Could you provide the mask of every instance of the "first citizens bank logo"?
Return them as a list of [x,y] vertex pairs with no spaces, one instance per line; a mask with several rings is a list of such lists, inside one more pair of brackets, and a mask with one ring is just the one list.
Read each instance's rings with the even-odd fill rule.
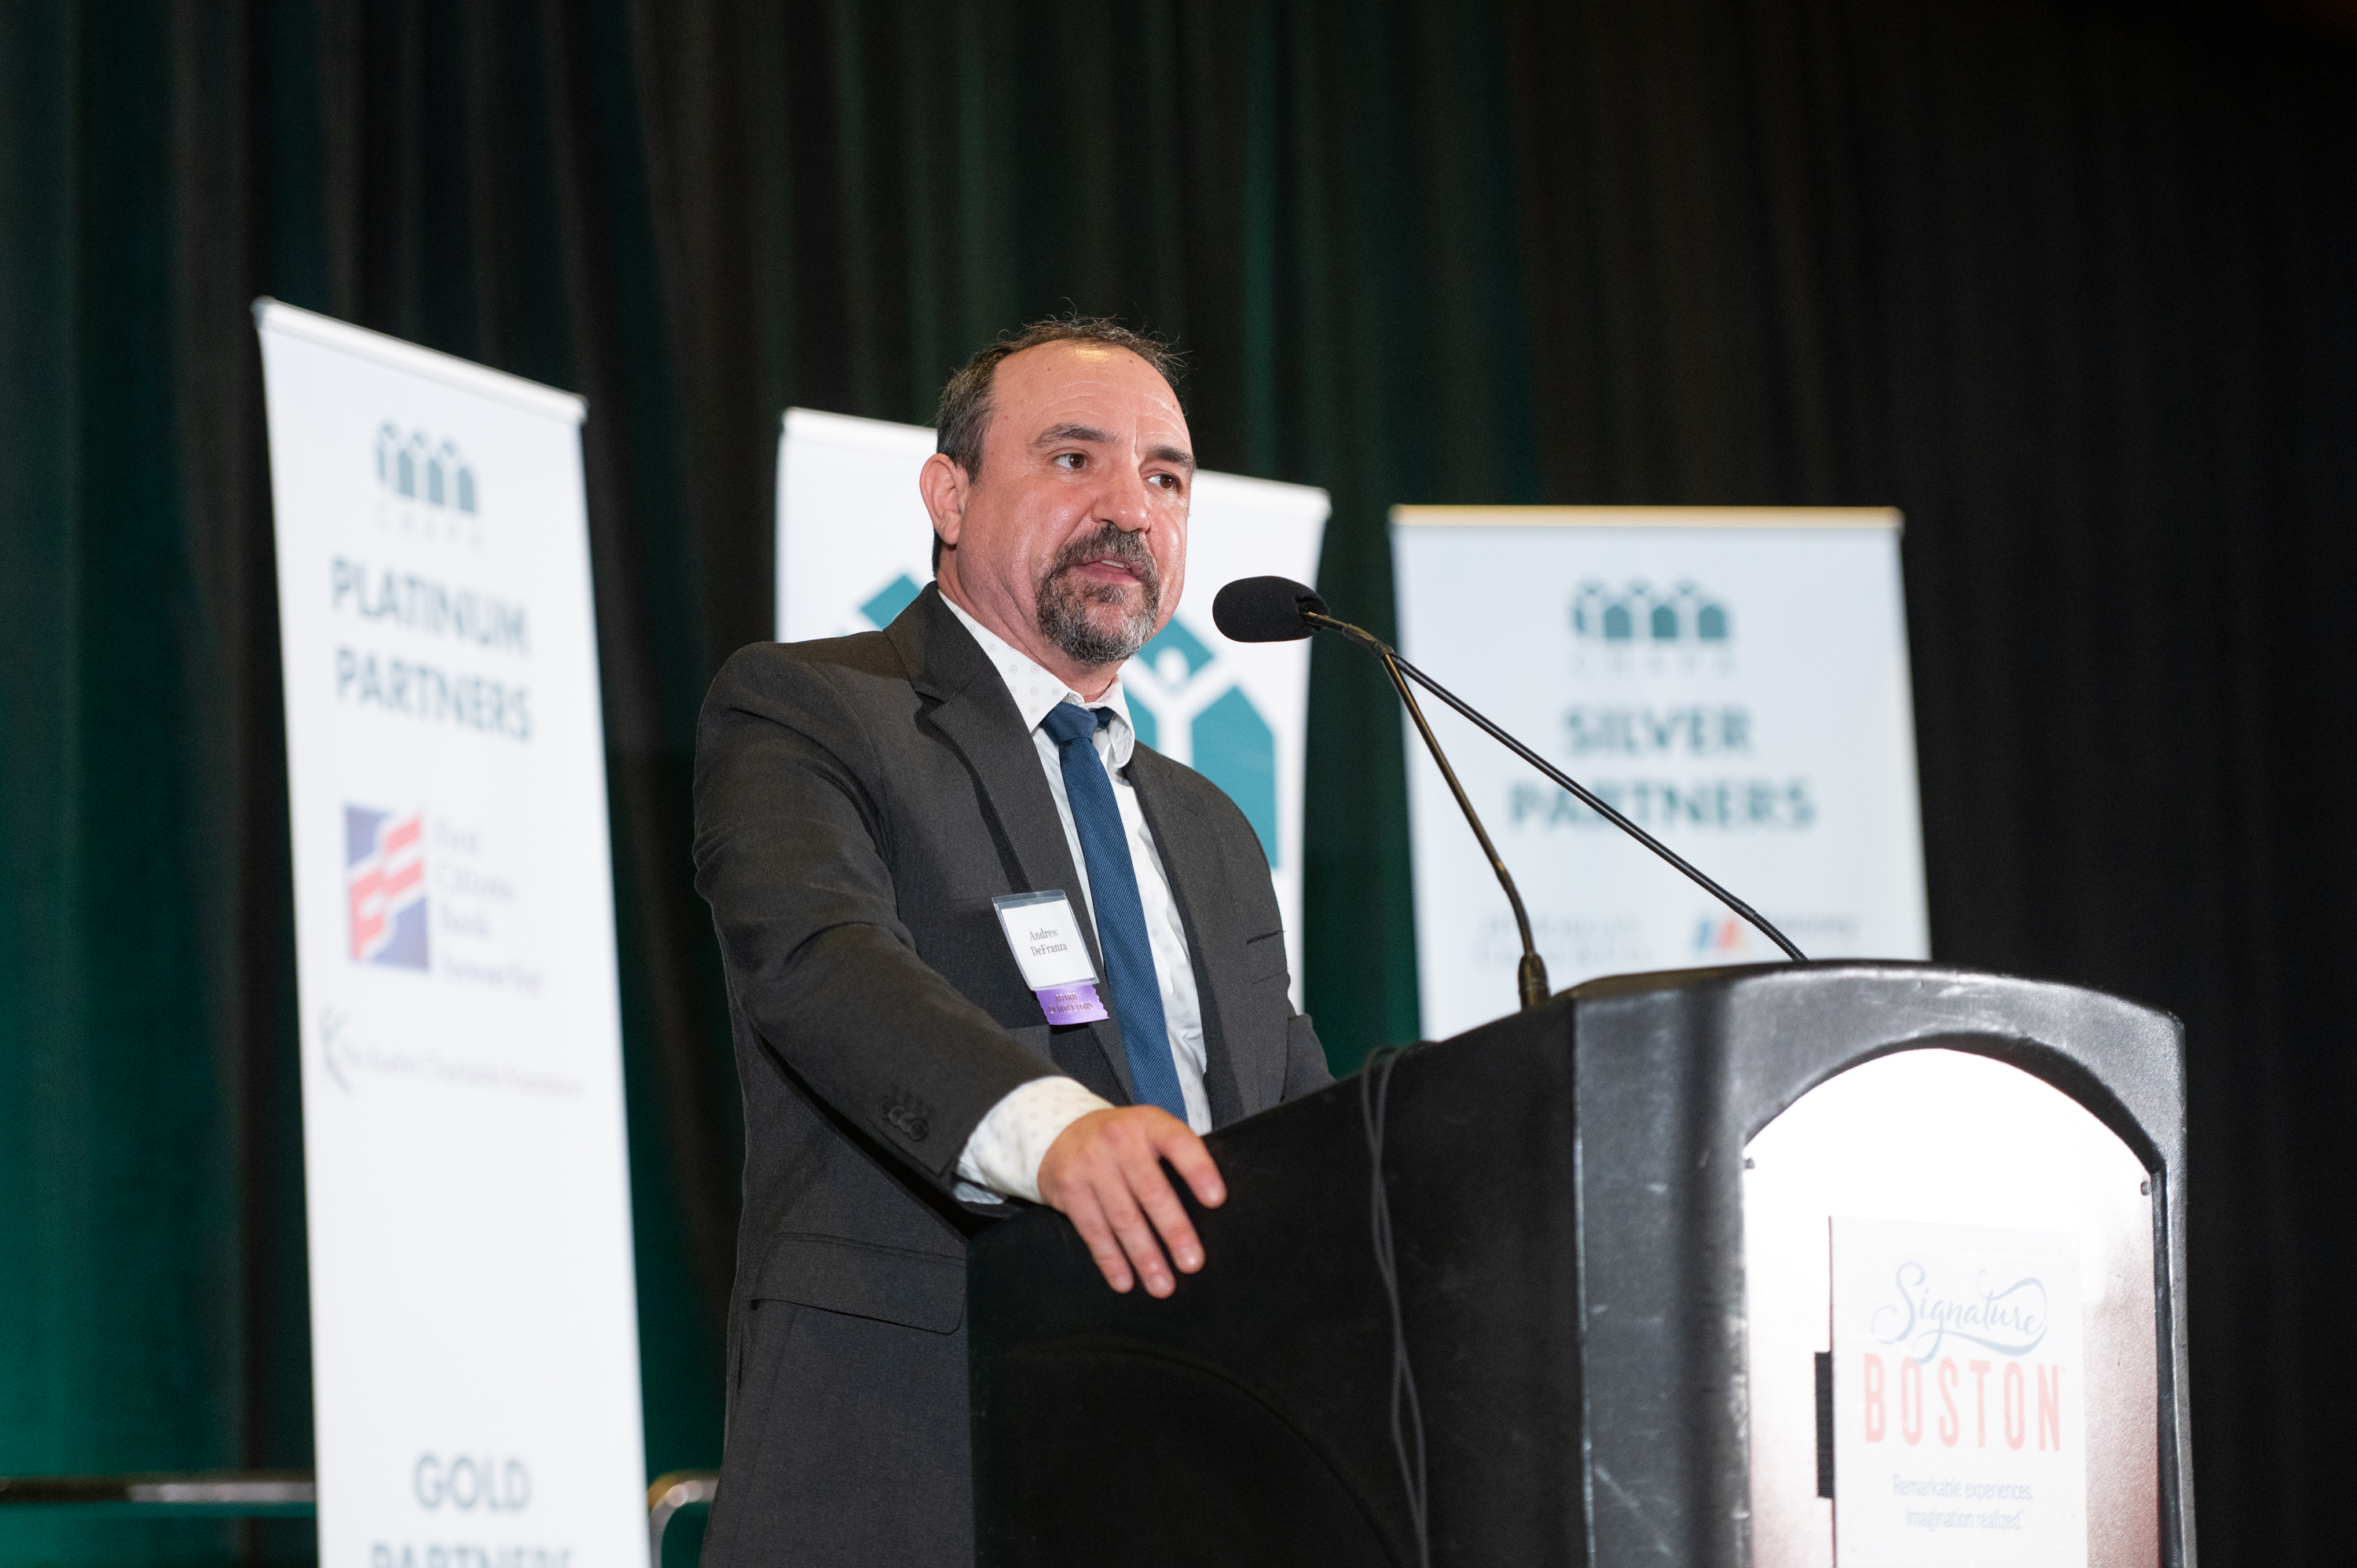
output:
[[353,962],[420,971],[428,970],[428,918],[422,812],[403,813],[346,805],[346,886],[350,959]]

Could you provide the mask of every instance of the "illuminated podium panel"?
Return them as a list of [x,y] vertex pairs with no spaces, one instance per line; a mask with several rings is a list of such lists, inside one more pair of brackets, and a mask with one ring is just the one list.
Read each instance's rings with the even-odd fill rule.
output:
[[[1435,1563],[2190,1564],[2193,1534],[2185,1400],[2182,1035],[2173,1018],[2094,992],[1925,965],[1840,962],[1616,977],[1400,1058],[1383,1096],[1384,1160],[1405,1347],[1419,1396],[1429,1542]],[[1211,1135],[1231,1199],[1198,1216],[1211,1263],[1164,1303],[1108,1292],[1066,1223],[1045,1211],[1006,1221],[974,1241],[969,1268],[980,1553],[985,1564],[1415,1563],[1415,1520],[1393,1421],[1393,1316],[1373,1250],[1367,1085],[1355,1079]]]

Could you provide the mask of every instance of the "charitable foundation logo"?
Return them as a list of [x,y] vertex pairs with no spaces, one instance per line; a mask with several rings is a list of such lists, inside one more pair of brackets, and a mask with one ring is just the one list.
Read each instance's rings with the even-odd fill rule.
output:
[[404,434],[393,421],[385,421],[375,434],[373,450],[379,522],[396,531],[431,539],[464,539],[479,547],[481,542],[477,475],[454,441],[413,429]]
[[1724,649],[1731,639],[1731,618],[1725,603],[1687,581],[1659,591],[1642,580],[1633,580],[1617,589],[1592,579],[1580,586],[1570,603],[1569,617],[1574,634],[1584,643],[1686,650]]
[[347,900],[350,960],[355,962],[422,971],[428,969],[427,911],[422,812],[400,813],[348,805],[346,809],[347,843]]
[[[1180,618],[1175,618],[1124,667],[1123,684],[1138,740],[1211,779],[1241,809],[1260,839],[1272,870],[1279,866],[1275,738],[1273,729],[1216,652]],[[903,573],[860,605],[860,612],[879,629],[897,617],[922,591],[910,576]]]

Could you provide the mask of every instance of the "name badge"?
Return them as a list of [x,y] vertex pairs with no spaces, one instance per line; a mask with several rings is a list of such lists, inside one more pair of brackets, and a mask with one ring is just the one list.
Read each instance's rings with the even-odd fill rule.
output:
[[999,897],[992,900],[1027,985],[1033,989],[1049,1023],[1060,1025],[1083,1023],[1110,1016],[1096,991],[1097,977],[1070,899],[1061,889]]

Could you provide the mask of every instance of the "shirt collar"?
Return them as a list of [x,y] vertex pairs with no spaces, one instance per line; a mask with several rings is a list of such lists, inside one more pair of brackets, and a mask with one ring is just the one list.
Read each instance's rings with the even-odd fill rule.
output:
[[1049,712],[1066,700],[1085,707],[1110,710],[1110,765],[1117,769],[1127,767],[1135,746],[1135,728],[1128,711],[1122,682],[1117,677],[1099,700],[1090,703],[1027,655],[1006,641],[944,594],[942,600],[976,641],[999,673],[1028,730],[1036,731]]

